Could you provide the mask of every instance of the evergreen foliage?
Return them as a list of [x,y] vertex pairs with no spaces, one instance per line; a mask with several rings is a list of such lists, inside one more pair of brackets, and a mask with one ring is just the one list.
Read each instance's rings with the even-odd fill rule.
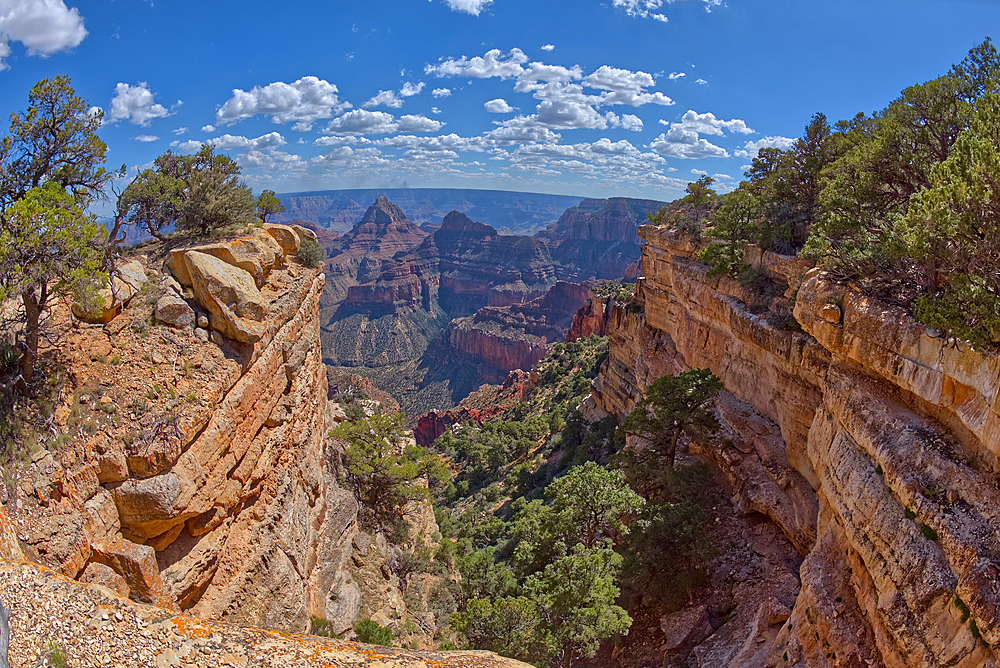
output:
[[665,376],[653,382],[649,387],[643,397],[624,422],[623,428],[626,432],[640,436],[648,442],[648,449],[653,457],[666,459],[667,467],[673,468],[679,436],[686,429],[695,429],[711,433],[716,431],[719,425],[714,413],[705,408],[705,404],[723,389],[722,382],[708,369],[693,369],[675,376]]

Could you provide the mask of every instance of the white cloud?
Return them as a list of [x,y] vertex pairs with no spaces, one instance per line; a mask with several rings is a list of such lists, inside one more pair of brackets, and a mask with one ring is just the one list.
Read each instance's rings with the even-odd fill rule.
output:
[[396,129],[399,132],[431,132],[439,130],[444,124],[444,123],[419,115],[403,115],[399,120]]
[[[664,5],[664,0],[613,0],[613,7],[622,9],[630,16],[641,18],[651,18],[658,21],[667,22],[668,18],[662,13],[658,11]],[[711,12],[713,8],[723,4],[723,0],[701,0],[705,5],[706,12]],[[666,0],[670,5],[678,0]]]
[[[757,157],[759,150],[763,148],[776,148],[782,150],[788,150],[794,146],[796,139],[779,136],[767,136],[757,141],[747,141],[743,148],[733,151],[737,157],[748,158],[753,158]],[[749,168],[749,165],[744,168]]]
[[652,18],[659,21],[667,22],[667,17],[663,14],[657,11],[663,4],[663,0],[613,0],[613,6],[620,9],[624,9],[629,16],[640,18]]
[[445,123],[417,115],[405,115],[397,120],[392,114],[378,111],[367,111],[362,109],[348,112],[330,122],[324,131],[328,134],[354,136],[377,134],[388,134],[396,132],[432,132],[440,129]]
[[399,94],[404,97],[410,97],[419,94],[425,86],[425,82],[419,82],[416,84],[407,81],[402,87]]
[[641,131],[643,128],[643,123],[641,119],[634,115],[626,114],[621,115],[621,127],[626,130],[633,131]]
[[68,8],[62,0],[0,0],[0,70],[8,69],[9,65],[2,60],[11,54],[10,42],[21,42],[27,49],[28,56],[45,56],[64,50],[71,49],[79,45],[88,33],[77,8]]
[[705,80],[700,78],[696,80],[695,83],[699,85],[706,85],[708,82]]
[[185,142],[174,141],[170,143],[171,148],[176,148],[179,153],[188,154],[193,154],[198,152],[202,146],[202,142],[194,140],[183,141]]
[[539,47],[544,51],[553,51],[556,47],[552,44],[546,44]]
[[500,127],[485,134],[484,138],[490,145],[499,146],[540,142],[553,142],[559,139],[560,135],[547,128],[529,125],[523,124]]
[[273,132],[253,139],[249,139],[245,137],[226,134],[216,138],[208,140],[207,143],[221,149],[234,149],[249,148],[254,150],[271,149],[284,145],[287,143],[283,136],[277,132]]
[[498,98],[484,103],[485,110],[491,113],[496,113],[500,114],[509,113],[515,111],[515,108],[511,106],[502,98]]
[[442,110],[435,106],[431,108],[431,112],[435,114],[441,114],[442,112]]
[[441,98],[446,97],[451,95],[452,91],[447,88],[437,88],[432,91],[432,95],[436,98]]
[[648,145],[649,149],[663,156],[685,159],[697,159],[715,157],[722,158],[730,156],[726,150],[711,143],[704,139],[699,139],[696,132],[680,130],[676,131],[672,128],[668,133],[662,133]]
[[223,104],[216,114],[216,125],[226,125],[261,114],[268,116],[276,123],[295,122],[294,130],[307,131],[316,120],[331,118],[342,111],[351,107],[350,103],[339,101],[337,86],[314,76],[306,76],[292,83],[276,82],[263,87],[255,87],[249,92],[234,88],[232,97]]
[[167,108],[160,104],[154,102],[154,94],[149,90],[147,82],[141,82],[135,87],[125,83],[118,83],[115,90],[115,94],[111,101],[111,107],[108,117],[111,122],[127,120],[133,124],[148,127],[153,119],[165,117],[172,114]]
[[634,72],[627,70],[604,65],[584,79],[584,83],[593,88],[614,91],[625,91],[638,93],[655,83],[653,76],[641,71]]
[[378,106],[385,106],[391,108],[401,108],[404,102],[398,97],[394,91],[388,90],[380,90],[378,94],[362,104],[362,107],[367,108]]
[[737,119],[726,121],[717,118],[711,113],[699,114],[693,110],[689,110],[683,115],[680,123],[673,123],[672,127],[682,126],[685,130],[689,130],[704,134],[722,136],[724,129],[733,132],[743,134],[752,134],[756,131],[749,128],[743,120]]
[[267,173],[282,172],[303,172],[308,167],[308,163],[301,157],[297,155],[275,150],[267,151],[251,150],[248,154],[236,156],[236,160],[243,168],[260,170]]
[[478,16],[481,11],[487,6],[492,3],[492,0],[445,0],[445,3],[454,11],[463,12]]
[[516,78],[524,72],[522,65],[528,61],[527,57],[519,48],[513,48],[505,59],[502,52],[498,49],[489,50],[483,57],[477,56],[469,59],[464,56],[459,59],[447,59],[436,65],[425,65],[425,73],[439,77],[455,76],[477,78],[498,77],[502,79]]
[[365,137],[345,136],[324,136],[315,140],[312,144],[319,146],[327,146],[336,147],[348,145],[367,144],[374,143]]
[[158,141],[159,137],[151,135],[146,134],[142,134],[137,136],[133,137],[134,140],[144,143],[148,143]]
[[707,176],[708,172],[704,170],[696,169],[691,169],[691,173],[696,175]]
[[210,133],[216,131],[216,127],[213,125],[209,124],[202,127],[200,131]]
[[680,72],[674,72],[669,74],[668,78],[671,80],[677,80],[682,78],[686,76],[686,73]]
[[185,134],[189,131],[189,127],[179,127],[172,131],[175,135],[181,135]]

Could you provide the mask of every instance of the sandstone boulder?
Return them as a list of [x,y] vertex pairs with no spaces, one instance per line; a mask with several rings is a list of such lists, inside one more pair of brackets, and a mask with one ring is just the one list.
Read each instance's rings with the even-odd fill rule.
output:
[[226,337],[245,343],[257,343],[265,333],[263,321],[266,314],[266,306],[255,282],[247,272],[210,255],[196,251],[188,251],[183,257],[198,301],[209,313],[211,327]]
[[675,613],[664,615],[660,620],[660,627],[666,637],[664,648],[669,651],[685,648],[689,648],[708,637],[713,632],[706,607],[702,605],[696,607],[684,609]]
[[293,255],[299,252],[301,241],[299,233],[291,226],[268,223],[263,226],[264,231],[273,237],[281,247],[285,255]]
[[104,564],[95,562],[89,564],[80,578],[80,582],[105,586],[118,596],[126,598],[129,594],[129,588],[124,578],[110,567]]
[[137,259],[118,266],[112,275],[108,285],[98,290],[93,304],[84,305],[78,302],[73,302],[72,309],[75,316],[86,321],[96,323],[107,323],[120,313],[124,305],[128,303],[142,288],[148,279],[141,263]]
[[252,277],[257,287],[262,286],[272,268],[279,264],[286,253],[273,235],[263,230],[255,230],[252,234],[228,241],[172,250],[165,261],[166,267],[182,285],[193,287],[193,279],[184,258],[190,253],[195,252],[212,256],[227,264],[244,270]]
[[181,297],[172,290],[168,290],[157,302],[155,306],[155,316],[160,322],[176,328],[189,329],[195,324],[195,312]]
[[149,546],[140,545],[117,537],[110,537],[93,542],[92,547],[94,560],[107,566],[123,577],[131,593],[131,598],[139,602],[147,603],[172,610],[176,610],[176,606],[169,594],[160,576],[154,549]]

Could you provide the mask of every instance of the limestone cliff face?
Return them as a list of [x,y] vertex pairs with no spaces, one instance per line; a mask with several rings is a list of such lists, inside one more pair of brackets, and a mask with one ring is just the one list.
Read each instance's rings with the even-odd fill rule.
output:
[[[794,258],[765,253],[747,258],[787,287],[786,297],[795,297],[794,315],[805,333],[777,329],[744,306],[755,300],[730,279],[708,279],[705,267],[694,260],[692,245],[668,231],[644,226],[643,276],[637,292],[646,313],[632,313],[616,304],[609,311],[610,357],[595,384],[590,409],[624,415],[656,377],[696,367],[710,367],[727,386],[717,405],[728,441],[704,454],[716,461],[733,483],[742,508],[768,516],[803,556],[798,596],[789,620],[747,627],[742,633],[766,645],[759,663],[771,666],[996,666],[1000,629],[1000,598],[995,585],[1000,562],[997,538],[1000,533],[1000,496],[994,483],[998,450],[997,390],[1000,385],[1000,361],[946,340],[906,315],[832,282]],[[739,665],[728,660],[701,665]]]

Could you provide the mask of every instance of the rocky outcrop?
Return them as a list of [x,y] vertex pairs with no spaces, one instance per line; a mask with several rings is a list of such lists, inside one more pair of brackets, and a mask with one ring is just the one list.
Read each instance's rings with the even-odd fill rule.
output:
[[[837,666],[996,666],[1000,637],[1000,600],[995,591],[999,496],[991,481],[997,465],[996,401],[1000,363],[919,324],[900,309],[888,307],[834,282],[794,258],[752,251],[746,258],[786,288],[785,296],[795,298],[794,314],[804,333],[775,328],[747,306],[760,300],[727,278],[708,279],[707,268],[693,260],[694,246],[666,229],[642,227],[644,276],[636,290],[645,312],[632,313],[618,304],[610,307],[610,356],[595,384],[590,409],[624,415],[655,377],[696,367],[710,367],[727,386],[717,403],[726,439],[702,453],[716,461],[733,483],[741,509],[766,515],[805,557],[799,572],[801,583],[787,625],[750,643],[754,657],[701,660],[722,629],[695,649],[700,665]],[[740,627],[746,639],[759,635],[752,624]],[[741,605],[756,610],[761,602],[750,600]]]
[[574,342],[581,338],[586,338],[592,336],[606,336],[608,332],[608,300],[599,297],[590,289],[585,303],[574,315],[565,339],[568,342]]
[[455,319],[449,324],[446,335],[451,356],[464,357],[475,362],[486,382],[501,383],[513,369],[530,370],[535,363],[547,356],[551,344],[564,339],[569,326],[590,293],[586,286],[558,281],[544,296],[526,303],[502,307],[484,307],[473,316]]
[[97,290],[92,300],[85,305],[80,302],[73,302],[72,309],[75,316],[88,322],[95,323],[107,323],[121,313],[123,307],[128,304],[134,296],[140,292],[147,281],[147,276],[140,262],[132,260],[119,265],[112,273],[107,285]]
[[638,260],[640,255],[640,241],[636,234],[638,227],[647,221],[646,214],[658,211],[666,203],[657,201],[626,198],[586,199],[566,210],[556,223],[536,235],[550,242],[557,275],[560,280],[578,282],[594,278],[614,280],[622,278],[630,265]]

